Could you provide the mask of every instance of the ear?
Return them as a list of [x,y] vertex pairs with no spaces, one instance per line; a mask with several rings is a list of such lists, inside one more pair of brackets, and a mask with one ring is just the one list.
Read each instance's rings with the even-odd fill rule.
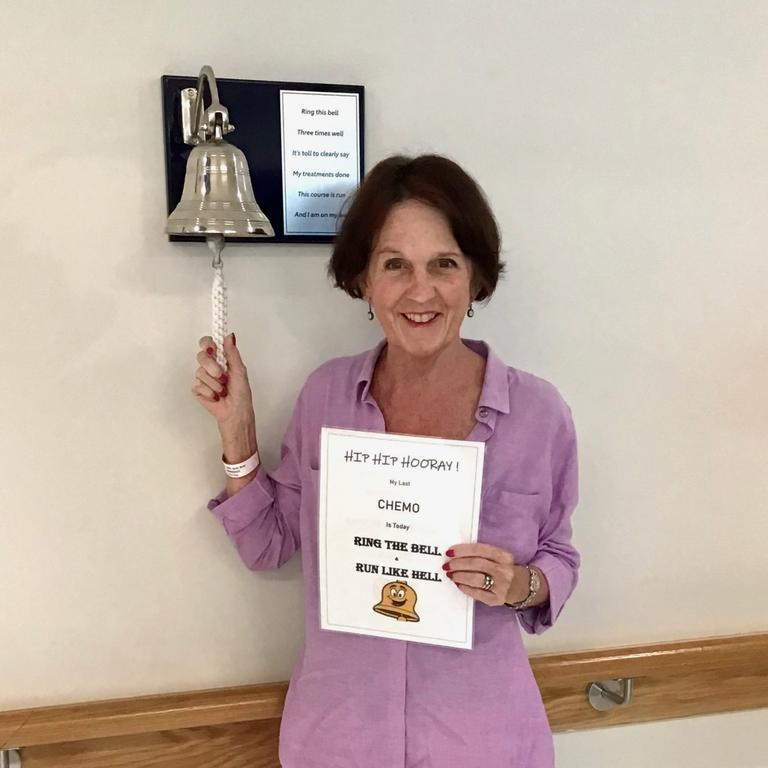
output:
[[476,268],[473,268],[473,272],[470,281],[470,298],[471,302],[478,301],[478,297],[482,294],[484,289],[483,282],[478,276]]
[[478,270],[476,264],[470,259],[468,259],[469,269],[470,274],[469,277],[469,285],[470,303],[476,301],[481,289],[480,281],[478,279]]
[[361,298],[368,303],[370,303],[370,294],[367,269],[358,277],[358,287],[360,294]]

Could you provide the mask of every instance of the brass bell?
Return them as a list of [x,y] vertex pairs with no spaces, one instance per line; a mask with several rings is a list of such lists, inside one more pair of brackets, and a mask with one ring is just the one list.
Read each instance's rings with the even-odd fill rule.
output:
[[417,595],[414,589],[405,582],[397,581],[386,584],[382,589],[381,601],[372,607],[375,612],[400,620],[418,622],[420,618],[415,610]]
[[268,219],[255,200],[246,159],[242,151],[225,140],[218,141],[207,141],[193,148],[189,156],[181,200],[168,219],[167,232],[171,234],[217,234],[246,237],[250,236],[273,237],[274,231]]
[[[195,145],[188,158],[181,200],[168,218],[166,230],[168,234],[196,234],[244,237],[274,237],[273,227],[255,200],[247,161],[242,151],[222,138],[235,128],[229,123],[228,112],[219,102],[217,85],[211,68],[205,65],[200,72],[197,88],[182,90],[182,112],[185,142]],[[208,82],[212,103],[203,114],[203,82]]]

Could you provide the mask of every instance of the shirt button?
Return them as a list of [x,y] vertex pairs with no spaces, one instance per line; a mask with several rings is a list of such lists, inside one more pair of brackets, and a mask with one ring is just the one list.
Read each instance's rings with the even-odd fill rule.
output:
[[482,408],[479,408],[478,414],[480,418],[486,418],[488,415],[488,408],[484,407],[480,407]]

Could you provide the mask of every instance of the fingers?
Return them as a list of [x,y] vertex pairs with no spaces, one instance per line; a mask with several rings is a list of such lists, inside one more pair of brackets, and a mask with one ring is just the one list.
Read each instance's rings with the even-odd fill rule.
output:
[[506,550],[494,545],[479,542],[477,543],[468,543],[456,545],[446,550],[446,556],[450,558],[469,557],[480,557],[497,563],[501,565],[510,565],[514,564],[514,558],[512,554]]
[[489,567],[484,571],[451,571],[447,574],[457,585],[460,584],[476,588],[481,588],[485,583],[485,575],[486,573],[493,577],[495,585],[500,585],[510,581],[509,577],[494,567]]
[[510,571],[490,561],[484,560],[479,560],[475,563],[466,563],[451,569],[446,574],[457,586],[462,585],[478,589],[484,586],[486,574],[492,576],[494,581],[494,588],[506,593],[511,582],[512,575]]
[[200,365],[195,374],[195,380],[191,388],[192,393],[198,398],[209,401],[217,401],[227,395],[227,384],[230,377],[215,360],[216,346],[210,336],[205,336],[199,339],[200,350],[196,358]]
[[[504,603],[513,579],[513,574],[504,568],[486,561],[488,564],[483,572],[469,571],[452,571],[447,574],[459,590],[476,600],[491,606],[497,606]],[[493,587],[489,590],[484,589],[486,573],[493,578]]]
[[459,590],[473,599],[490,606],[498,606],[503,604],[504,600],[497,594],[461,584],[457,584]]
[[491,572],[501,569],[501,564],[485,558],[466,558],[453,558],[444,565],[444,570],[453,572],[456,571],[472,571],[480,573]]
[[211,402],[216,402],[220,400],[221,396],[206,385],[197,380],[196,380],[191,387],[191,391],[195,398],[202,401]]
[[205,386],[213,394],[217,394],[221,397],[226,396],[227,389],[228,375],[223,372],[217,379],[210,375],[204,368],[201,367],[196,370],[196,383]]
[[241,372],[245,372],[245,366],[236,345],[235,334],[231,333],[224,338],[223,343],[223,350],[228,366],[232,371]]
[[[217,380],[224,372],[216,361],[217,346],[210,335],[199,338],[200,351],[197,355],[197,360],[210,376]],[[235,333],[230,333],[224,338],[222,347],[228,368],[235,372],[242,373],[247,376],[247,371],[236,344]]]
[[[476,600],[491,606],[498,606],[504,603],[514,577],[514,557],[510,552],[494,545],[479,543],[457,545],[448,549],[445,554],[451,558],[443,566],[447,576],[451,579],[459,590]],[[493,577],[494,585],[490,591],[483,589],[486,574]]]
[[[215,346],[210,346],[198,353],[196,358],[201,367],[197,371],[201,370],[212,380],[220,380],[225,374],[224,370],[217,362],[215,358]],[[202,383],[209,383],[205,377],[201,377]],[[209,353],[207,349],[214,349],[213,353]]]

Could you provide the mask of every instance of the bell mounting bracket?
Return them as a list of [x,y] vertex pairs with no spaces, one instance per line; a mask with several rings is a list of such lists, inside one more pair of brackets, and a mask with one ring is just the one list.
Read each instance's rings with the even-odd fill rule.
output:
[[[235,126],[229,122],[229,116],[227,108],[220,103],[217,84],[213,70],[209,65],[204,65],[199,74],[196,88],[186,88],[181,91],[181,102],[183,137],[186,144],[194,146],[208,140],[221,141],[225,135],[235,130]],[[210,105],[204,110],[203,86],[207,82],[211,101]]]

